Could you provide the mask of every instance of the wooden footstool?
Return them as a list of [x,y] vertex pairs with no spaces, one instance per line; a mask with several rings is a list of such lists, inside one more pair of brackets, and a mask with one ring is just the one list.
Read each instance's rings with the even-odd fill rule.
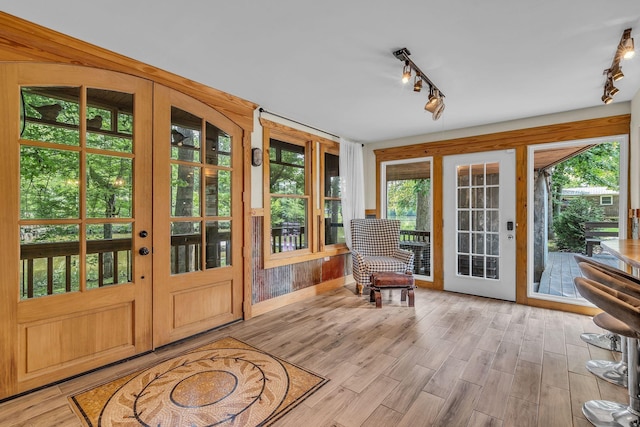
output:
[[414,278],[410,271],[405,274],[392,272],[380,272],[371,274],[370,298],[370,302],[376,302],[376,308],[382,308],[380,289],[402,289],[401,301],[405,301],[408,293],[408,307],[414,307]]

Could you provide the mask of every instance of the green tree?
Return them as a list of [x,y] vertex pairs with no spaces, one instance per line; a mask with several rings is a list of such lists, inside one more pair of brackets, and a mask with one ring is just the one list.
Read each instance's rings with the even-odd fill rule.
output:
[[558,249],[573,252],[582,253],[585,248],[585,234],[584,223],[590,221],[597,221],[603,219],[603,211],[600,207],[589,201],[583,198],[573,198],[562,211],[554,224],[556,238],[556,242]]
[[554,209],[554,215],[558,215],[561,204],[561,195],[563,188],[587,186],[603,186],[613,190],[619,190],[619,159],[620,147],[619,142],[614,141],[594,146],[583,152],[554,166],[550,179],[552,197]]

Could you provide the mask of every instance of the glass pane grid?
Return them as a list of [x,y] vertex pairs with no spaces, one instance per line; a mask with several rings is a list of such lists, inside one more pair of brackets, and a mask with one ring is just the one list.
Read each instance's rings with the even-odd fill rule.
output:
[[457,194],[456,201],[457,237],[456,241],[457,253],[457,275],[488,279],[499,279],[499,251],[499,166],[496,162],[491,164],[477,164],[458,166]]

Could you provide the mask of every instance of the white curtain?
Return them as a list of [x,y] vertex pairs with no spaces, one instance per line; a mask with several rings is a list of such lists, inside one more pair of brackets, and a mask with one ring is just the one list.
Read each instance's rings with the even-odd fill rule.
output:
[[364,175],[363,154],[362,145],[340,138],[340,147],[339,164],[341,183],[341,191],[342,213],[346,244],[351,250],[351,238],[350,223],[352,219],[365,218],[364,195]]

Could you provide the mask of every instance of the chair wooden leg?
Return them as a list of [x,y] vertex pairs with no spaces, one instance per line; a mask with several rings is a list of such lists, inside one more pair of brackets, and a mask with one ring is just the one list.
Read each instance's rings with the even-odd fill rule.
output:
[[370,302],[374,302],[375,300],[375,296],[374,289],[372,288],[370,288]]
[[408,292],[408,306],[410,307],[414,307],[415,300],[414,295],[414,291],[413,289],[409,289]]
[[357,295],[362,295],[363,289],[363,285],[358,283],[356,285],[356,291]]
[[406,289],[402,289],[401,294],[401,300],[402,302],[406,301],[407,294],[407,290]]
[[382,306],[381,298],[381,294],[379,289],[377,289],[374,291],[375,295],[376,308],[381,308]]

